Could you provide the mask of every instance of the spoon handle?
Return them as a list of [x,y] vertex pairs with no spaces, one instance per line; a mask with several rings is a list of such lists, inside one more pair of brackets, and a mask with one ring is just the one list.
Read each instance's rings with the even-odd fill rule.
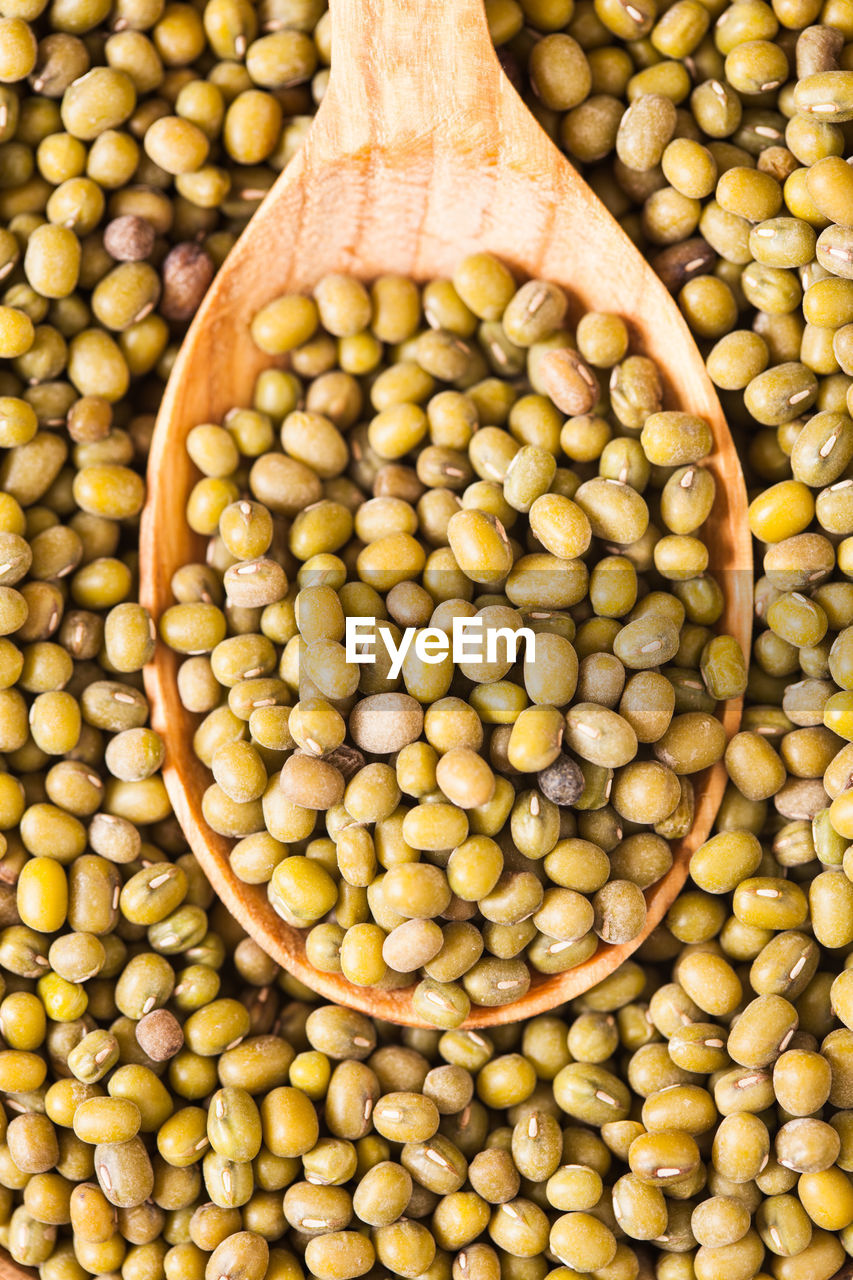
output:
[[353,154],[366,146],[395,147],[438,139],[448,127],[453,131],[478,128],[476,122],[465,117],[478,115],[480,123],[490,115],[483,107],[501,91],[501,72],[490,40],[483,0],[330,0],[332,35],[332,69],[327,97],[334,100],[335,139],[338,149]]

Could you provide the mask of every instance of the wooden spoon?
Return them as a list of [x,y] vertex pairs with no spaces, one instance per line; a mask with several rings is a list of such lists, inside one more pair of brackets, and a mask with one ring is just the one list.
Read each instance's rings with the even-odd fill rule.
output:
[[35,1268],[26,1267],[13,1261],[5,1249],[0,1249],[0,1280],[39,1280],[38,1272]]
[[[181,348],[161,408],[149,458],[149,496],[141,533],[141,597],[156,619],[171,602],[170,580],[178,567],[203,557],[203,545],[183,519],[188,493],[197,477],[184,446],[193,425],[220,421],[230,406],[250,404],[255,377],[273,362],[255,348],[248,333],[252,314],[278,294],[310,290],[326,272],[348,272],[368,281],[385,272],[400,272],[422,280],[449,275],[462,256],[476,249],[491,250],[519,273],[564,284],[579,310],[619,312],[630,323],[633,349],[654,357],[666,380],[669,404],[705,417],[713,427],[716,450],[707,463],[716,480],[717,500],[706,530],[712,565],[726,591],[722,624],[749,653],[752,610],[752,558],[741,469],[721,408],[699,352],[672,298],[622,230],[541,130],[503,74],[490,39],[481,0],[331,0],[333,63],[328,90],[303,147],[277,182],[219,272]],[[230,841],[212,832],[202,818],[201,797],[211,777],[191,751],[196,718],[183,708],[176,689],[177,656],[162,643],[145,675],[153,723],[166,742],[165,781],[184,833],[216,891],[237,920],[280,965],[323,996],[398,1023],[422,1025],[412,1008],[411,989],[389,991],[360,988],[312,968],[306,960],[303,933],[287,926],[269,904],[264,887],[245,885],[229,865]],[[721,763],[697,779],[696,821],[690,834],[675,846],[673,870],[647,894],[648,918],[643,934],[625,946],[601,946],[589,961],[560,976],[534,976],[528,995],[509,1007],[473,1008],[466,1026],[479,1027],[534,1015],[572,998],[609,974],[661,920],[685,880],[689,855],[708,835],[725,786]],[[729,736],[739,725],[741,701],[732,699],[721,712]]]

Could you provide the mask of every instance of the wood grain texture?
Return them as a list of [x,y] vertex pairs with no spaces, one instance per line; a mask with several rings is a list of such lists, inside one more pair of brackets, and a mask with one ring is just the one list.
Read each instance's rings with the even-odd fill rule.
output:
[[5,1250],[0,1249],[0,1280],[39,1280],[37,1270],[23,1266],[13,1261]]
[[[449,274],[462,256],[475,249],[490,249],[523,276],[540,276],[566,286],[576,315],[590,309],[618,312],[630,323],[632,350],[654,357],[664,374],[668,404],[701,415],[712,425],[716,449],[707,462],[717,482],[717,500],[707,529],[712,564],[727,597],[722,627],[735,635],[749,654],[752,616],[752,559],[743,476],[719,402],[686,324],[665,288],[619,227],[537,125],[501,71],[486,26],[481,0],[331,0],[334,57],[329,88],[304,146],[278,180],[213,283],[179,353],[158,417],[148,472],[149,495],[141,531],[141,597],[156,619],[172,601],[169,584],[174,571],[203,552],[183,519],[187,496],[196,476],[185,449],[186,434],[197,423],[218,421],[233,405],[248,405],[257,373],[272,363],[249,340],[249,321],[259,308],[284,291],[308,291],[329,271],[349,272],[367,281],[389,270],[424,280]],[[176,688],[177,657],[162,644],[145,675],[154,726],[166,741],[165,783],[189,843],[228,909],[276,961],[324,997],[399,1023],[420,1025],[411,1007],[411,990],[388,992],[354,987],[338,975],[320,974],[306,962],[303,934],[285,925],[271,908],[263,886],[246,886],[235,877],[228,860],[230,842],[210,831],[201,815],[201,796],[211,777],[193,755],[191,741],[197,719],[183,709]],[[535,978],[528,996],[511,1007],[474,1009],[466,1026],[483,1026],[537,1014],[572,998],[610,973],[660,921],[685,880],[689,855],[709,834],[726,782],[721,763],[698,778],[695,828],[674,849],[673,871],[649,892],[645,932],[626,946],[602,946],[590,960],[565,975]],[[729,736],[739,727],[741,702],[733,699],[722,712]]]

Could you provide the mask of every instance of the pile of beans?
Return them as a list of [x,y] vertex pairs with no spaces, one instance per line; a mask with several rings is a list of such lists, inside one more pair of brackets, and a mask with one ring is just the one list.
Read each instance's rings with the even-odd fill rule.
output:
[[[853,1008],[847,975],[852,938],[853,520],[851,509],[853,342],[853,8],[849,0],[484,0],[492,36],[513,83],[670,287],[699,343],[742,447],[760,572],[743,730],[725,749],[730,781],[713,838],[694,856],[690,885],[631,963],[566,1010],[484,1035],[451,1028],[409,1032],[324,1006],[272,964],[217,906],[174,820],[160,775],[164,744],[149,729],[140,673],[156,639],[136,599],[136,530],[153,419],[183,328],[247,218],[302,139],[328,82],[330,26],[324,0],[2,0],[0,7],[0,900],[0,1243],[47,1280],[342,1280],[370,1272],[436,1280],[639,1280],[829,1280],[853,1251]],[[247,478],[276,445],[263,420],[330,411],[328,377],[374,381],[373,309],[357,334],[303,337],[305,406],[284,368],[259,381],[255,401],[224,428],[236,452],[217,484],[238,472],[240,497],[282,518]],[[541,789],[577,776],[552,765],[528,771],[547,803],[515,824],[534,837],[556,806],[559,847],[659,849],[653,823],[631,831],[611,800],[598,809],[566,808]],[[487,424],[525,450],[542,443],[513,432],[494,352],[514,358],[497,321],[460,336],[505,415]],[[678,715],[707,712],[697,623],[672,580],[660,594],[680,602]],[[421,493],[374,492],[369,438],[343,426],[368,463],[322,478],[323,500],[350,512],[351,486],[418,511]],[[296,636],[295,594],[328,586],[282,545],[292,596],[268,638],[277,656]],[[614,444],[637,466],[637,437],[604,412],[591,458],[566,451],[559,470],[593,470]],[[516,946],[526,930],[482,915],[444,922],[454,935]],[[272,879],[278,838],[267,829],[242,839],[245,875]],[[435,282],[428,328],[453,332],[463,301],[452,284]],[[192,656],[182,666],[182,696],[222,699],[222,682]],[[412,752],[415,809],[439,752],[424,719]],[[602,633],[580,656],[598,697],[615,669]],[[185,586],[216,585],[232,566],[224,532],[212,527],[214,562]],[[438,446],[470,458],[472,440],[446,442],[423,397],[427,428],[409,462]],[[577,604],[576,634],[601,626],[592,573]],[[334,878],[340,851],[330,835],[311,839],[314,867]],[[530,555],[528,511],[507,534],[514,560]],[[339,954],[337,925],[316,923],[318,959]],[[400,849],[403,834],[378,819],[373,848]],[[220,428],[196,438],[199,461],[222,453]],[[429,337],[427,360],[458,359],[458,344]],[[521,671],[506,696],[540,711]],[[468,720],[471,709],[452,687],[435,700]],[[651,873],[632,856],[630,870],[578,895]],[[416,613],[423,599],[407,588],[391,605]],[[617,770],[658,760],[654,741]],[[486,762],[504,795],[508,757]],[[241,632],[241,605],[222,611],[235,640]],[[504,480],[474,473],[456,493]],[[198,502],[194,520],[211,520],[217,498]],[[280,342],[282,315],[255,336]],[[663,501],[655,460],[645,491]],[[524,613],[530,602],[484,605]]]
[[[853,829],[850,783],[853,775],[853,629],[851,465],[853,454],[853,119],[853,8],[848,1],[737,0],[731,5],[680,0],[659,13],[654,3],[632,5],[630,12],[605,0],[519,4],[506,0],[491,11],[506,66],[530,98],[542,123],[568,153],[671,289],[697,339],[736,433],[752,494],[749,523],[757,542],[756,623],[743,732],[730,746],[726,758],[733,781],[752,807],[743,824],[768,837],[783,868],[840,869]],[[820,883],[849,902],[848,878],[842,875]]]
[[218,911],[206,946],[169,954],[139,950],[114,982],[101,982],[90,1018],[51,1024],[45,1042],[0,1052],[0,1078],[4,1092],[0,1238],[19,1262],[38,1266],[44,1280],[83,1280],[91,1274],[163,1280],[352,1280],[369,1273],[434,1280],[565,1280],[578,1273],[602,1280],[633,1280],[653,1273],[662,1280],[829,1279],[845,1261],[853,1218],[853,1007],[847,975],[808,933],[806,911],[740,887],[732,904],[697,889],[676,902],[664,927],[612,976],[561,1011],[487,1032],[400,1029],[337,1006],[316,1006]]
[[[211,828],[234,840],[231,862],[241,879],[266,886],[274,908],[291,926],[306,927],[308,960],[361,986],[405,985],[421,974],[412,999],[419,1015],[441,1027],[458,1026],[476,1005],[508,1005],[528,990],[531,972],[567,972],[605,944],[630,943],[646,924],[644,895],[673,865],[670,844],[693,826],[693,776],[722,758],[727,741],[714,704],[744,693],[747,663],[735,639],[712,632],[724,605],[701,533],[714,502],[715,481],[701,463],[714,446],[706,421],[662,405],[661,381],[652,360],[629,353],[627,328],[617,316],[589,313],[569,330],[564,290],[541,280],[518,286],[499,260],[483,253],[462,260],[453,278],[424,286],[388,275],[369,289],[350,276],[329,276],[308,296],[280,296],[253,318],[252,336],[267,354],[289,357],[291,370],[268,369],[257,379],[252,406],[190,430],[186,447],[202,474],[188,498],[187,519],[208,541],[205,561],[179,568],[159,627],[164,641],[188,657],[177,676],[184,706],[204,715],[193,740],[196,754],[214,775],[201,806]],[[393,665],[402,636],[449,638],[455,619],[476,622],[466,661],[410,649]],[[375,659],[360,666],[344,629],[357,618]],[[519,663],[503,637],[527,630]]]

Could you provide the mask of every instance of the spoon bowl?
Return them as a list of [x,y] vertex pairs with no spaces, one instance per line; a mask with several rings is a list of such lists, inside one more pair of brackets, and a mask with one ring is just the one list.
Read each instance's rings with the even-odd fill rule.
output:
[[[752,557],[742,473],[721,407],[684,319],[666,289],[608,212],[546,136],[508,82],[492,47],[481,0],[331,0],[333,63],[327,92],[303,147],[276,183],[219,272],[182,345],[157,419],[148,472],[149,495],[141,530],[141,598],[156,620],[172,602],[170,583],[176,569],[203,556],[202,543],[183,518],[188,495],[197,475],[185,449],[187,434],[198,423],[219,421],[231,406],[250,404],[254,379],[275,361],[256,348],[248,330],[253,313],[282,293],[309,292],[327,272],[345,272],[369,282],[386,271],[423,281],[449,275],[465,253],[488,249],[522,277],[541,277],[565,286],[576,312],[601,309],[623,315],[631,334],[631,350],[654,358],[664,378],[667,404],[708,419],[716,446],[706,464],[715,477],[717,498],[705,531],[713,570],[725,589],[723,624],[749,654],[752,610]],[[410,988],[387,991],[353,986],[341,976],[315,971],[306,958],[303,932],[287,925],[270,906],[265,887],[241,883],[229,864],[230,841],[212,831],[202,818],[201,799],[211,776],[191,751],[197,719],[182,706],[177,688],[178,657],[162,643],[145,674],[152,724],[166,741],[165,781],[178,819],[194,853],[226,907],[275,961],[322,996],[396,1023],[424,1025],[413,1009]],[[648,892],[645,930],[627,945],[601,945],[588,961],[561,975],[534,975],[529,992],[516,1003],[495,1008],[473,1007],[466,1027],[480,1027],[538,1014],[565,1002],[608,976],[660,922],[685,880],[690,854],[709,834],[726,782],[722,763],[695,778],[696,816],[692,831],[673,847],[673,869]],[[728,736],[737,730],[742,702],[733,698],[720,712]]]
[[0,1250],[0,1280],[39,1280],[38,1270],[22,1265],[13,1261],[9,1254],[4,1250]]

